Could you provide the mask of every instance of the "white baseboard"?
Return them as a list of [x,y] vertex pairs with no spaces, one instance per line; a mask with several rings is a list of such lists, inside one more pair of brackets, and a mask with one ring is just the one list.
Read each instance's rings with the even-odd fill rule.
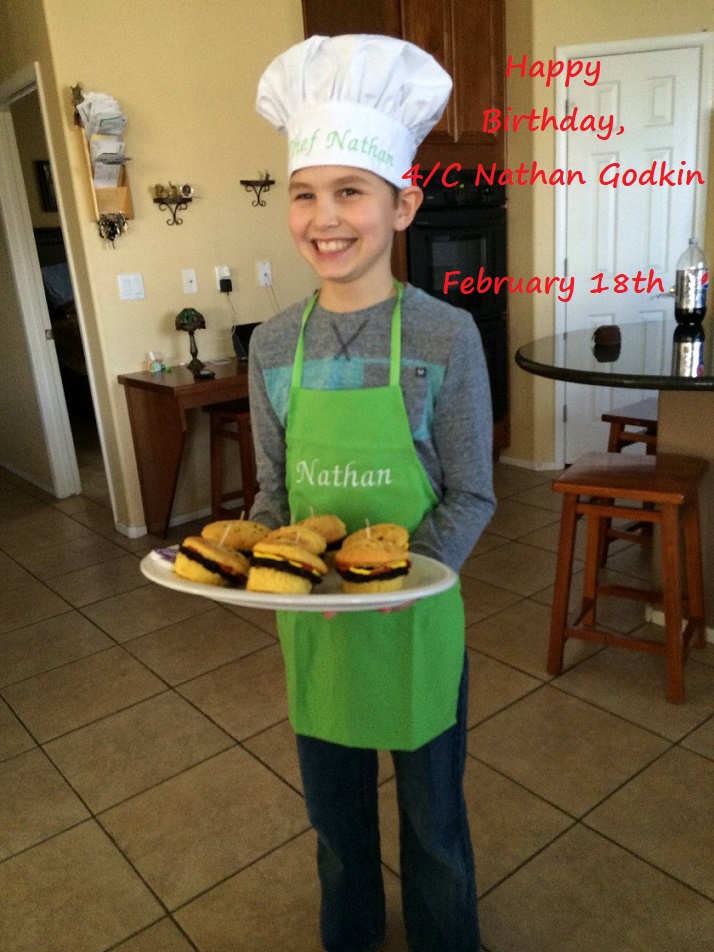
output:
[[537,471],[560,471],[564,467],[560,467],[553,461],[539,462],[507,456],[502,453],[499,457],[499,462],[521,468]]
[[42,483],[35,477],[5,462],[1,462],[0,466],[7,471],[20,478],[29,484],[55,498],[57,498],[54,490],[52,486]]
[[[663,610],[654,608],[648,604],[645,609],[645,620],[661,627],[664,627],[665,621]],[[706,631],[706,637],[708,642],[714,643],[714,627],[707,626]]]
[[132,539],[139,538],[148,534],[146,526],[128,526],[122,523],[115,521],[115,527],[116,531],[125,536]]
[[[170,519],[169,526],[172,527],[180,525],[196,520],[205,518],[211,514],[211,507],[206,507],[199,510],[181,514]],[[130,538],[138,538],[148,534],[148,528],[144,525],[136,526],[123,524],[117,522],[115,525],[116,530],[122,534]],[[241,500],[236,500],[234,506],[230,503],[225,504],[226,509],[234,508],[239,509],[242,505]]]

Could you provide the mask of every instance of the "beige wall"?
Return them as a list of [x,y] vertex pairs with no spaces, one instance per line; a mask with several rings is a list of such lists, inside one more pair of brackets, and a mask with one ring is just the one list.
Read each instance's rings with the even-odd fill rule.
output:
[[60,218],[58,212],[48,212],[44,210],[35,167],[36,160],[49,160],[49,153],[44,133],[38,95],[33,93],[19,100],[11,110],[28,202],[33,228],[41,228],[60,227]]
[[[654,36],[677,35],[714,29],[714,5],[690,0],[665,0],[656,4],[648,0],[633,0],[625,5],[616,0],[594,0],[584,6],[555,0],[506,0],[507,52],[520,59],[525,52],[531,61],[553,59],[556,47]],[[509,273],[526,276],[554,274],[555,190],[545,186],[511,187],[509,198]],[[554,459],[553,384],[523,372],[512,363],[512,442],[508,455],[516,459],[545,463]],[[548,295],[538,295],[529,300],[512,301],[511,348],[513,352],[524,342],[554,333],[554,304]],[[551,132],[521,133],[508,137],[508,166],[513,167],[536,160],[542,168],[555,168],[555,137]],[[546,89],[542,80],[522,80],[519,75],[508,79],[506,101],[518,113],[555,106],[554,92]],[[710,183],[705,243],[710,261],[714,253],[714,190]],[[714,159],[710,154],[709,170],[714,173]],[[711,133],[711,147],[714,154],[714,132]]]
[[[270,294],[256,285],[255,262],[262,258],[271,260],[275,294],[281,307],[311,290],[312,278],[293,248],[286,229],[285,151],[282,139],[253,111],[257,78],[274,55],[303,36],[300,0],[273,0],[267,18],[265,6],[238,0],[197,0],[181,13],[171,0],[126,0],[120,7],[105,0],[69,3],[64,0],[0,0],[8,24],[0,40],[0,79],[36,59],[40,62],[44,96],[51,122],[51,147],[82,319],[120,524],[135,528],[143,523],[134,458],[122,389],[116,382],[117,374],[144,369],[148,350],[160,351],[168,363],[188,360],[188,337],[173,330],[173,318],[182,307],[193,306],[204,314],[208,328],[196,335],[202,359],[230,355],[230,324],[270,317],[275,308]],[[77,130],[73,127],[69,87],[80,81],[86,90],[109,93],[118,99],[128,119],[126,142],[135,215],[127,234],[109,248],[98,238]],[[198,414],[180,484],[174,513],[189,513],[207,506],[206,421]],[[180,227],[170,227],[150,195],[154,183],[192,183],[196,196]],[[255,177],[266,168],[277,181],[264,208],[254,208],[238,179]],[[117,275],[141,272],[147,294],[144,301],[119,301]],[[215,288],[214,266],[229,265],[233,279],[232,307]],[[181,269],[196,269],[199,294],[183,294]]]

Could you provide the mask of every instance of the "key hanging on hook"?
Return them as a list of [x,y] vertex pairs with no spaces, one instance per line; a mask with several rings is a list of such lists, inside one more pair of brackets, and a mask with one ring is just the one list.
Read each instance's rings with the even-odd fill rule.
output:
[[127,231],[128,225],[126,218],[123,214],[119,213],[101,214],[98,221],[98,228],[100,237],[107,241],[114,247],[114,243],[117,237]]

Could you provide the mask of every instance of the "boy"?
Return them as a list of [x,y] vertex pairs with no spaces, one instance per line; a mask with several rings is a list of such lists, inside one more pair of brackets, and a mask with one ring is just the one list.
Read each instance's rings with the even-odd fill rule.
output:
[[[428,54],[410,44],[380,35],[308,39],[277,58],[260,79],[257,109],[289,137],[289,228],[297,247],[319,277],[319,292],[258,328],[251,341],[250,396],[260,489],[250,517],[275,526],[315,513],[335,512],[352,532],[369,522],[394,521],[409,528],[411,550],[439,559],[458,570],[493,513],[489,384],[479,334],[470,316],[394,280],[390,265],[393,234],[410,226],[423,194],[400,177],[410,166],[417,146],[442,113],[452,85],[449,77]],[[377,948],[384,937],[385,919],[377,818],[377,749],[392,750],[398,787],[404,919],[413,952],[479,952],[473,859],[462,789],[465,754],[466,681],[463,608],[458,584],[397,612],[349,612],[326,618],[319,614],[279,612],[278,623],[308,814],[318,836],[318,868],[322,891],[320,923],[323,947],[330,952],[355,952]]]

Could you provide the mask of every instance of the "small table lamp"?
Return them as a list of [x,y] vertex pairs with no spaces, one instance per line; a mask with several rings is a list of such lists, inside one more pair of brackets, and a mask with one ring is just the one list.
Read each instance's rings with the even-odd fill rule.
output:
[[198,375],[205,366],[198,358],[198,353],[194,335],[197,329],[205,329],[206,326],[204,317],[197,311],[192,308],[185,308],[176,316],[175,323],[175,329],[188,332],[190,339],[190,351],[192,359],[186,366],[188,370],[192,372],[194,376]]

